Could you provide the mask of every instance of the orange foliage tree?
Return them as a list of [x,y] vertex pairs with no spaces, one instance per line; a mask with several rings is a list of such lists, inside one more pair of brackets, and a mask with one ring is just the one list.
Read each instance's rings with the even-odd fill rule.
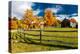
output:
[[50,9],[47,9],[45,10],[44,19],[46,22],[45,24],[49,26],[56,26],[57,24],[57,22],[56,17],[55,17]]
[[18,28],[18,24],[17,20],[19,20],[15,17],[11,18],[10,17],[9,24],[10,25],[9,28],[12,29],[17,29]]

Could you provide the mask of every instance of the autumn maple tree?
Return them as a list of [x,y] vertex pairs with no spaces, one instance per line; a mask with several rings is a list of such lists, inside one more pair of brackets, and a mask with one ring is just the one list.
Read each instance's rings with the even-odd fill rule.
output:
[[50,9],[46,9],[45,11],[44,18],[45,22],[46,20],[46,25],[50,26],[54,25],[52,26],[55,26],[57,25],[57,21],[56,18]]

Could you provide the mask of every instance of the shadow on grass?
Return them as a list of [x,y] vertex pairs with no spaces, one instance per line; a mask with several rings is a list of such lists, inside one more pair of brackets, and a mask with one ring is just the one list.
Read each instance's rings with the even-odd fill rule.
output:
[[29,38],[27,38],[24,40],[25,42],[20,41],[23,43],[33,44],[38,45],[48,46],[52,47],[56,47],[68,49],[78,49],[78,47],[67,46],[65,45],[61,45],[49,44],[44,43],[36,42]]

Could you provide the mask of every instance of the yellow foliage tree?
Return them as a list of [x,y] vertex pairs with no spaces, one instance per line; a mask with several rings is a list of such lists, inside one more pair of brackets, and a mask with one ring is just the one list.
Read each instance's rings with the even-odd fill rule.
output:
[[45,11],[44,18],[45,22],[46,20],[46,25],[51,26],[56,26],[57,24],[57,22],[56,17],[55,17],[50,9],[46,9]]
[[[27,9],[24,14],[23,21],[27,26],[28,24],[29,29],[31,27],[32,29],[32,26],[37,27],[36,25],[38,24],[36,24],[38,21],[38,16],[34,16],[33,11],[34,10],[29,10]],[[35,24],[34,25],[34,23],[35,23]]]

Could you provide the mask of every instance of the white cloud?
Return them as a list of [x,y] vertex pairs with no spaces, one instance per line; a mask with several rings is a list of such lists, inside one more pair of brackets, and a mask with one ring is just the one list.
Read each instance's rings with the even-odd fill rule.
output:
[[54,8],[55,7],[51,8],[51,9],[53,13],[56,13],[62,10],[62,7],[58,5]]
[[60,17],[57,17],[55,18],[61,21],[64,19]]
[[72,16],[74,16],[79,15],[77,13],[73,13]]
[[34,16],[35,15],[37,15],[42,11],[39,9],[35,10],[37,11],[33,11]]
[[34,4],[30,2],[20,1],[22,2],[13,1],[12,4],[12,17],[15,16],[19,18],[22,18],[23,15],[25,10],[27,9],[31,9],[31,6]]
[[56,18],[60,20],[61,22],[64,18],[69,19],[74,18],[78,23],[78,16],[75,16],[69,17],[69,15],[59,15],[57,16],[56,14]]
[[64,18],[69,19],[69,15],[59,15],[57,16],[56,14],[57,19],[61,20],[61,22]]
[[59,17],[64,18],[68,18],[70,16],[68,15],[58,15]]
[[78,23],[78,13],[73,13],[71,18],[74,18]]

